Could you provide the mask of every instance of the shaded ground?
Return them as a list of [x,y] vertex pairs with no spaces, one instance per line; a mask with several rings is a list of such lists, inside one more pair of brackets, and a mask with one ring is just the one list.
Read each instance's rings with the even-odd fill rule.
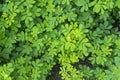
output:
[[47,76],[46,80],[62,80],[61,77],[61,75],[59,73],[60,69],[60,65],[58,64],[56,64],[52,69],[51,74]]

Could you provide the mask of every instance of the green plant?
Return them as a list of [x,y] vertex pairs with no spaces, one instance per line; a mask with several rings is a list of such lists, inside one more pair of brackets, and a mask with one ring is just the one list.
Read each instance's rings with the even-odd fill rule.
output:
[[[120,0],[62,0],[1,0],[0,3],[0,80],[45,80],[49,79],[50,80],[55,79],[53,80],[58,80],[58,78],[54,77],[54,74],[59,75],[59,79],[66,80],[119,80],[120,68],[120,27]],[[59,65],[58,69],[54,71],[54,67]]]

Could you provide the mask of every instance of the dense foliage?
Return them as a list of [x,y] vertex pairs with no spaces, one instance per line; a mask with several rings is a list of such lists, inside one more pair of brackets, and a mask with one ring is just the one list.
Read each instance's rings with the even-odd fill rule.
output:
[[116,80],[120,80],[120,34],[119,29],[120,31],[120,0],[0,0],[0,80],[62,80]]

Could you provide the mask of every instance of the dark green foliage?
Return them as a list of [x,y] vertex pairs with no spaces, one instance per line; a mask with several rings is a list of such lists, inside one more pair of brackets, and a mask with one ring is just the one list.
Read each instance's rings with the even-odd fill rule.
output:
[[120,80],[120,22],[120,0],[0,0],[0,80],[62,80],[116,80]]

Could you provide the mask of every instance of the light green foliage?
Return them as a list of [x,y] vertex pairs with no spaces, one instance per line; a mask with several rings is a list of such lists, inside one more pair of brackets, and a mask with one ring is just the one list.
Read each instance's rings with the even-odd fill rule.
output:
[[12,77],[10,75],[13,71],[14,70],[13,65],[12,63],[9,63],[0,67],[0,73],[1,71],[0,75],[0,79],[5,80],[12,80]]
[[99,11],[102,15],[106,9],[110,9],[113,8],[114,3],[113,2],[112,0],[104,0],[106,1],[98,0],[99,1],[95,0],[89,4],[91,5],[89,6],[94,6],[93,9],[94,12],[99,13]]
[[[46,80],[50,79],[51,80],[60,80],[58,79],[67,80],[119,80],[120,78],[120,24],[120,0],[0,0],[0,80]],[[58,75],[59,79],[54,76],[55,74]],[[58,68],[54,70],[57,65]]]
[[120,8],[120,0],[116,0],[115,5],[116,7]]
[[82,74],[79,70],[78,72],[75,68],[74,69],[72,65],[68,64],[64,65],[63,64],[62,68],[59,69],[61,69],[60,74],[62,75],[62,79],[65,80],[75,80],[73,79],[79,80],[83,80],[83,72]]

